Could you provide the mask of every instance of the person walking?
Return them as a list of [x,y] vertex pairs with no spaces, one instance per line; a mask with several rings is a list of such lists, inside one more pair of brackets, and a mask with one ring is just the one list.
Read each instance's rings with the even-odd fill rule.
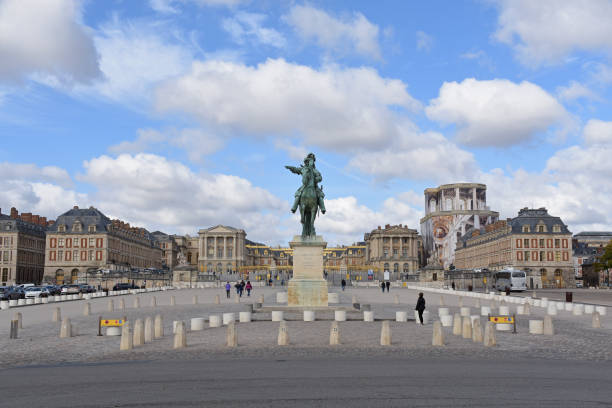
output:
[[341,282],[342,291],[344,291],[346,286],[346,280],[344,279],[342,279]]
[[230,296],[231,286],[229,282],[227,282],[225,286],[226,293],[226,297],[229,298],[230,298]]
[[386,281],[385,283],[387,291],[388,292],[389,292],[390,286],[390,281]]
[[423,295],[422,291],[419,295],[415,309],[418,313],[419,319],[422,326],[423,324],[423,313],[425,309],[425,300],[423,296]]
[[385,283],[384,281],[382,282],[381,283],[381,287],[383,294],[385,291],[385,286],[386,288]]
[[252,286],[250,281],[247,281],[245,288],[246,288],[247,292],[247,296],[251,297],[250,296],[250,294],[253,287]]

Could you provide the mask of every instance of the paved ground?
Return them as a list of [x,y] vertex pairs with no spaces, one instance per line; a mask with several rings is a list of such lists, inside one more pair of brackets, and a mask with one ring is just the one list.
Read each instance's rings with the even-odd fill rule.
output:
[[315,359],[226,359],[84,364],[17,368],[0,371],[1,407],[63,407],[68,406],[91,407],[294,407],[522,407],[603,407],[612,405],[612,392],[605,380],[612,371],[612,362],[595,363],[516,359],[512,360],[451,359],[393,358],[365,359],[345,358]]
[[[576,316],[564,311],[554,318],[555,337],[528,335],[528,317],[518,317],[518,334],[497,332],[498,347],[490,348],[453,335],[451,328],[444,328],[446,346],[431,347],[432,325],[391,322],[393,346],[379,346],[381,322],[348,321],[340,323],[341,346],[328,346],[331,312],[317,312],[317,322],[302,322],[300,313],[287,314],[291,346],[276,347],[278,324],[270,321],[270,313],[256,313],[254,322],[237,324],[239,348],[225,348],[225,328],[213,328],[187,333],[188,349],[172,350],[172,321],[193,318],[243,310],[263,294],[267,305],[274,305],[278,288],[258,288],[252,296],[236,304],[234,294],[228,300],[220,289],[186,289],[112,298],[116,308],[122,298],[127,308],[106,313],[108,299],[91,299],[92,317],[81,316],[85,300],[23,307],[0,312],[0,388],[4,395],[19,395],[19,384],[36,389],[36,395],[45,395],[45,403],[69,394],[84,395],[77,405],[86,405],[99,389],[119,389],[123,397],[141,389],[156,395],[155,391],[169,392],[177,406],[192,406],[203,400],[208,405],[238,406],[251,394],[262,400],[261,406],[299,405],[334,406],[372,406],[377,399],[366,395],[366,390],[378,397],[383,406],[405,406],[408,401],[415,406],[491,406],[496,394],[514,390],[515,397],[504,406],[517,406],[537,395],[533,390],[542,386],[541,406],[592,406],[603,401],[603,392],[591,392],[591,384],[605,384],[612,375],[610,340],[612,333],[612,312],[602,318],[603,329],[591,329],[591,316]],[[130,321],[160,313],[164,319],[165,337],[128,352],[119,352],[119,337],[96,337],[98,314],[108,318],[127,316]],[[358,303],[370,303],[377,319],[394,319],[396,310],[408,311],[411,317],[417,295],[413,290],[392,288],[388,295],[374,288],[350,288],[340,294],[340,303],[346,305],[356,296]],[[58,339],[59,325],[50,321],[55,307],[61,307],[63,317],[70,317],[80,333],[76,338]],[[9,321],[16,310],[22,312],[24,327],[17,340],[8,340]],[[612,292],[584,290],[587,303],[610,304]],[[426,292],[427,308],[435,317],[442,296]],[[443,301],[453,314],[459,311],[459,295],[443,295]],[[277,360],[295,361],[294,369],[278,370]],[[463,298],[463,305],[473,307],[472,314],[477,314],[476,299]],[[141,406],[170,406],[154,398]],[[286,391],[269,393],[278,386],[296,391],[295,399]],[[542,318],[545,309],[533,308],[532,318]],[[137,400],[125,397],[123,406],[135,406]],[[428,398],[438,388],[446,390],[436,399]],[[349,319],[360,319],[361,312],[348,313]],[[136,296],[140,298],[141,309],[132,308]],[[113,400],[106,399],[97,406],[112,406]],[[538,291],[538,296],[552,297],[553,292]],[[214,296],[221,294],[221,305],[214,305]],[[223,392],[203,393],[215,386]],[[149,306],[153,295],[157,300],[158,307]],[[192,305],[192,295],[198,295],[199,304]],[[175,296],[177,305],[170,307],[170,296]],[[339,379],[334,367],[345,372]],[[394,304],[394,295],[399,295],[400,305]],[[467,380],[484,382],[480,387]],[[574,395],[585,404],[575,404]],[[477,395],[483,404],[473,404]],[[303,387],[298,384],[306,378],[308,383]],[[315,375],[317,365],[321,372]]]

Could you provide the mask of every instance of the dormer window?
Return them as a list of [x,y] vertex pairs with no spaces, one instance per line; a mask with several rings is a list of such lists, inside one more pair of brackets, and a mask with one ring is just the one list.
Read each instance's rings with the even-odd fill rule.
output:
[[523,225],[522,230],[523,233],[529,233],[530,231],[530,226],[528,225]]
[[542,233],[546,232],[546,226],[544,225],[538,225],[537,227],[537,231],[538,233]]
[[96,232],[96,225],[89,225],[88,228],[88,232]]
[[62,224],[63,225],[59,225],[58,228],[58,232],[65,232],[66,230],[66,226]]
[[82,224],[78,221],[73,224],[73,229],[72,227],[73,232],[81,232],[82,230]]
[[557,224],[553,225],[553,232],[557,233],[560,232],[561,232],[561,226]]

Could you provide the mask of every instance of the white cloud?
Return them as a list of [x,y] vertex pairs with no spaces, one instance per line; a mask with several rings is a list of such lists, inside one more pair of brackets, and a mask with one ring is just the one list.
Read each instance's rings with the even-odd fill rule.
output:
[[326,207],[328,211],[316,221],[317,234],[321,234],[330,241],[346,244],[363,240],[364,233],[369,232],[379,226],[390,224],[403,224],[418,231],[419,220],[423,209],[416,208],[404,200],[402,195],[388,198],[383,202],[380,210],[376,211],[358,202],[356,198],[352,196],[326,200]]
[[267,45],[278,48],[283,48],[286,44],[286,40],[282,34],[274,29],[261,26],[266,18],[264,14],[241,12],[231,18],[227,18],[222,21],[222,28],[231,35],[233,40],[239,44],[244,44],[249,40],[256,44]]
[[567,86],[562,86],[557,88],[557,94],[560,100],[567,101],[572,101],[577,99],[581,99],[598,100],[600,99],[593,91],[584,85],[576,81],[571,80]]
[[149,4],[152,9],[156,11],[161,13],[174,14],[180,12],[174,5],[173,7],[174,0],[149,0]]
[[330,66],[318,70],[305,66],[289,63],[281,59],[271,59],[254,67],[238,63],[217,61],[195,62],[189,74],[167,82],[157,90],[156,107],[162,112],[185,112],[192,115],[207,125],[255,135],[302,138],[306,145],[324,147],[345,152],[367,147],[374,148],[386,145],[396,134],[395,122],[398,110],[419,110],[420,104],[406,91],[406,86],[402,81],[383,78],[374,70],[366,68],[346,69]]
[[298,5],[293,7],[283,19],[292,26],[299,36],[308,41],[314,41],[321,47],[339,53],[352,52],[375,59],[381,59],[381,54],[379,44],[379,29],[377,25],[371,23],[363,14],[356,12],[349,16],[338,19],[319,9],[309,6]]
[[80,87],[79,92],[95,92],[111,99],[127,103],[133,103],[137,101],[146,100],[150,97],[151,88],[162,80],[182,74],[189,69],[193,56],[192,50],[174,39],[164,38],[161,33],[166,31],[163,23],[121,21],[116,18],[101,26],[95,38],[95,43],[100,55],[100,67],[104,77],[91,87]]
[[571,118],[557,100],[537,85],[526,81],[517,84],[507,80],[500,79],[480,81],[469,77],[460,83],[454,82],[445,82],[440,89],[438,98],[431,100],[425,112],[429,118],[443,123],[454,124],[457,128],[457,138],[459,142],[474,146],[508,146],[526,141],[554,126],[562,133],[568,131],[572,124]]
[[98,57],[88,28],[81,24],[81,4],[75,0],[40,1],[32,0],[5,0],[0,3],[0,64],[0,81],[17,82],[25,79],[33,74],[53,77],[58,81],[65,83],[77,82],[86,83],[99,76]]
[[425,51],[429,52],[431,49],[433,45],[434,41],[433,37],[429,35],[424,32],[420,30],[416,32],[416,39],[417,37],[416,44],[417,50],[421,51]]
[[67,171],[56,166],[48,166],[40,167],[34,164],[26,164],[18,163],[2,162],[0,165],[0,173],[5,180],[18,181],[25,181],[48,182],[58,184],[64,187],[71,187],[73,182]]
[[583,130],[583,137],[586,145],[589,146],[605,145],[612,146],[612,122],[607,122],[595,119],[592,119],[588,121]]
[[149,0],[149,4],[152,9],[160,13],[171,14],[179,13],[179,4],[191,3],[201,7],[234,7],[244,2],[246,0]]
[[519,60],[525,65],[533,67],[548,63],[559,63],[571,52],[580,50],[595,51],[601,50],[612,51],[612,3],[607,0],[497,0],[500,11],[497,30],[494,35],[497,40],[513,47]]

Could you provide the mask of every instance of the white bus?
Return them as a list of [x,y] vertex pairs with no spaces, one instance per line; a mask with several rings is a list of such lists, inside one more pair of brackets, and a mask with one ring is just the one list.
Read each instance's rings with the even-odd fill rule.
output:
[[516,270],[503,270],[501,271],[494,272],[493,278],[494,282],[494,288],[499,291],[505,291],[507,287],[512,291],[523,291],[527,290],[526,283],[526,274],[524,271]]

